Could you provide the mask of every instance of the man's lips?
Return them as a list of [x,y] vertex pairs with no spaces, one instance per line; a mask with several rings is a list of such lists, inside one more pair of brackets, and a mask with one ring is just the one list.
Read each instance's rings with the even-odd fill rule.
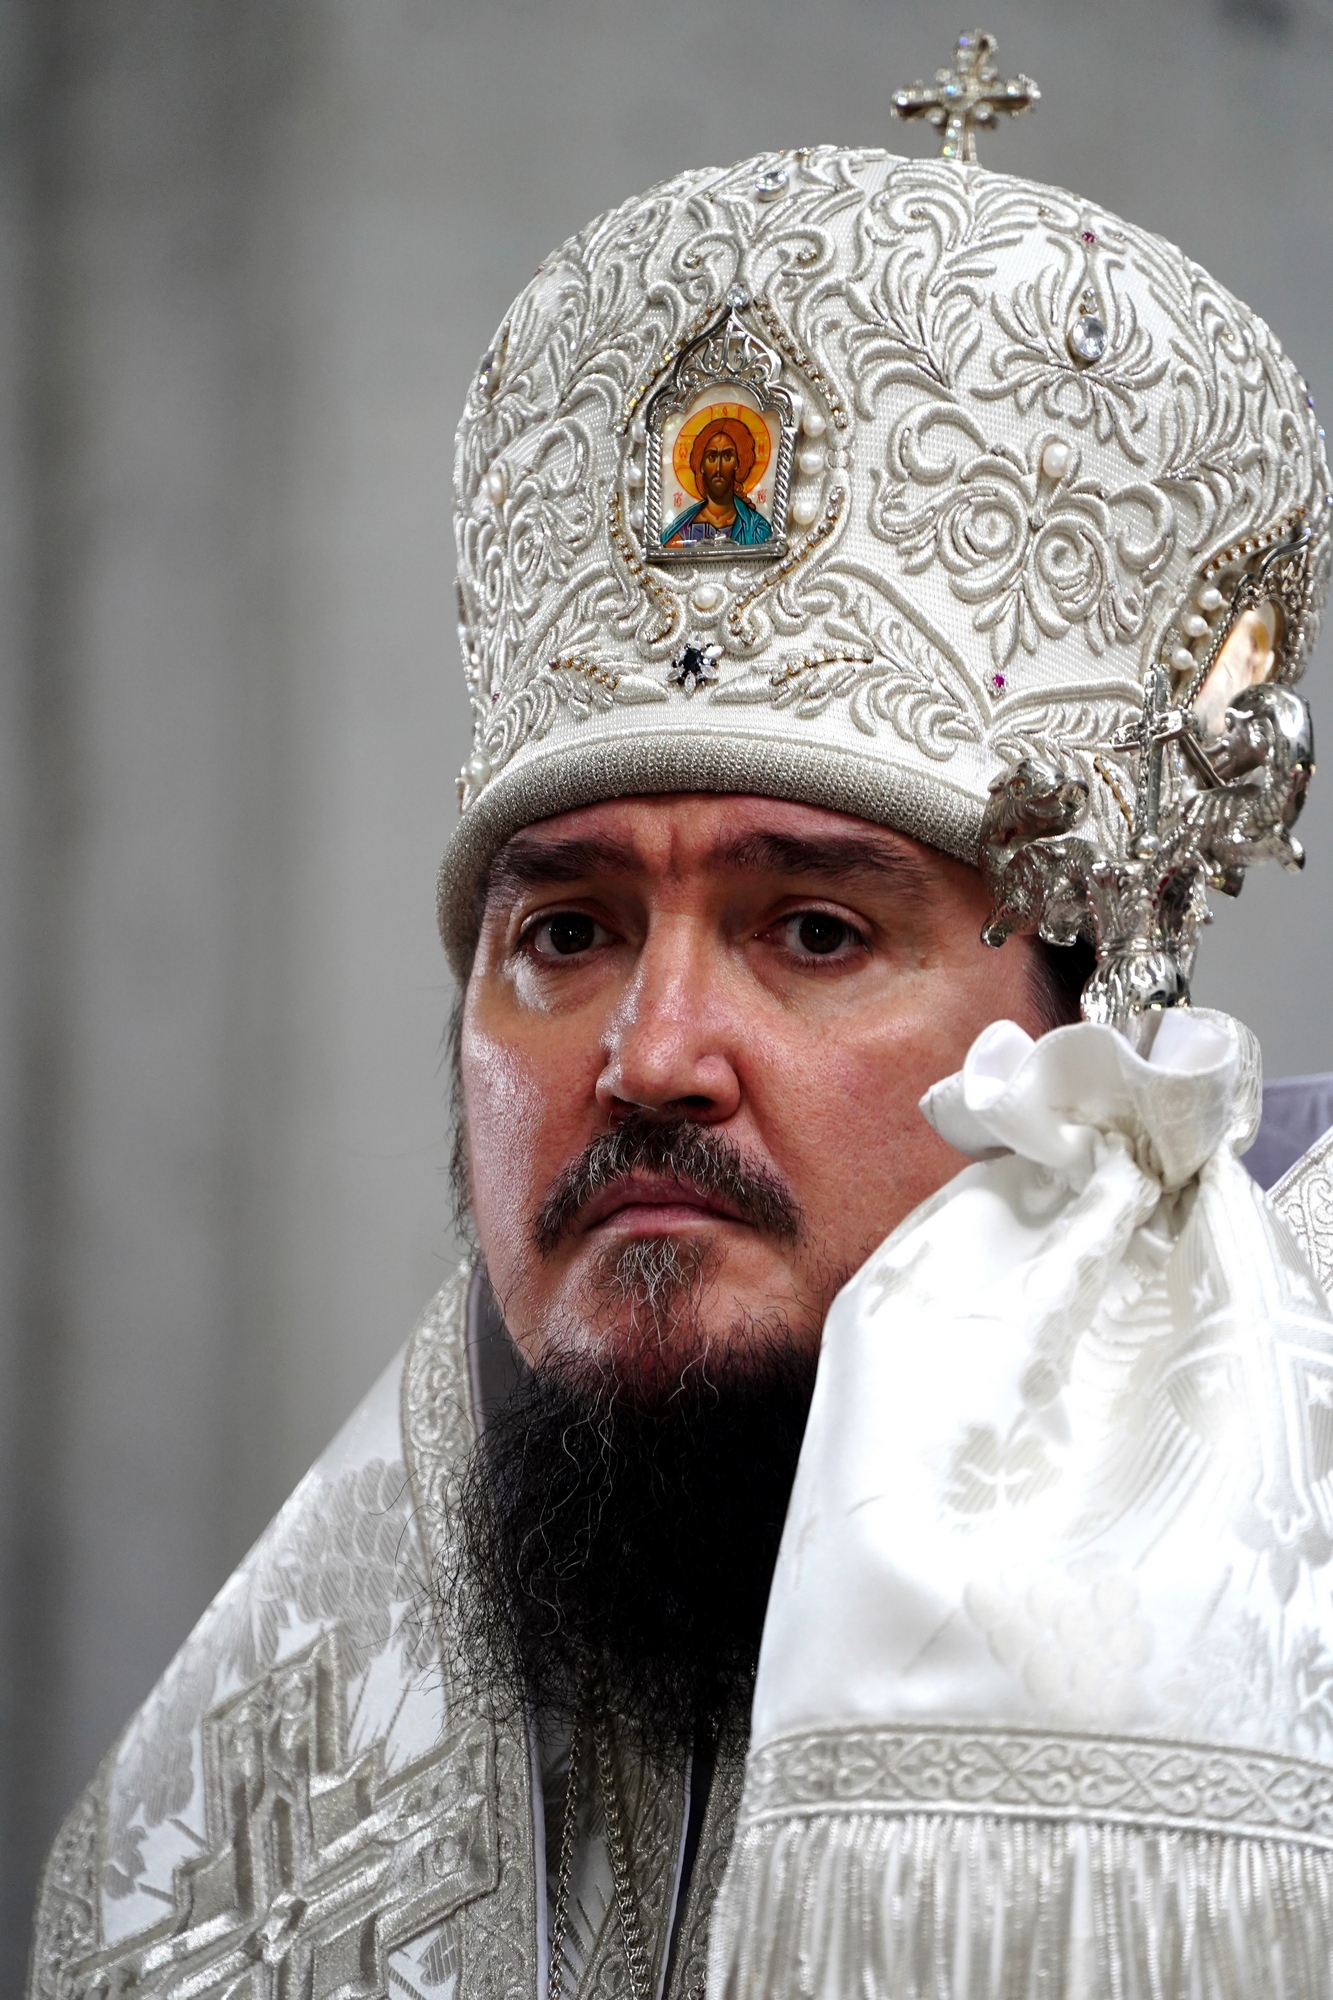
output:
[[630,1230],[682,1225],[705,1217],[735,1222],[745,1220],[739,1209],[721,1196],[705,1193],[678,1178],[635,1173],[616,1181],[593,1196],[579,1214],[576,1230],[583,1235],[602,1225],[617,1224]]

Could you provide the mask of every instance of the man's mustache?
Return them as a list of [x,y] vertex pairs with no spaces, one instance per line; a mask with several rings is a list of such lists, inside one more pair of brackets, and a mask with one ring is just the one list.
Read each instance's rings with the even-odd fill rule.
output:
[[584,1208],[599,1193],[635,1172],[675,1178],[703,1195],[720,1198],[742,1219],[776,1241],[790,1243],[799,1238],[802,1220],[800,1207],[784,1180],[773,1169],[751,1162],[730,1138],[688,1119],[665,1120],[634,1113],[617,1126],[595,1137],[555,1179],[534,1221],[534,1237],[540,1253],[550,1256],[576,1225]]

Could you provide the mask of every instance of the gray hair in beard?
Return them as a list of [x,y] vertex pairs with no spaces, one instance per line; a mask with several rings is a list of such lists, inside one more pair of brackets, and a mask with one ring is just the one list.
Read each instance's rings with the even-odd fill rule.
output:
[[636,1357],[641,1372],[641,1390],[647,1396],[667,1388],[691,1367],[704,1364],[709,1345],[702,1331],[702,1303],[709,1282],[722,1257],[717,1247],[695,1238],[646,1237],[605,1249],[595,1261],[590,1279],[589,1318],[594,1323],[619,1325],[625,1355]]

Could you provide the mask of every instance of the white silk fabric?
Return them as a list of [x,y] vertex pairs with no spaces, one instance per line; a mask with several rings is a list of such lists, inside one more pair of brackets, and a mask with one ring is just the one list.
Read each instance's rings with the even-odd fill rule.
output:
[[834,1301],[765,1625],[739,1829],[714,1928],[711,2000],[847,1995],[966,2000],[1044,1993],[1237,1999],[1333,1995],[1333,1316],[1293,1236],[1237,1158],[1258,1124],[1259,1076],[1254,1038],[1224,1015],[1184,1009],[1166,1015],[1146,1060],[1112,1029],[1081,1023],[1033,1041],[1012,1022],[992,1025],[921,1107],[937,1131],[975,1161],[896,1230]]

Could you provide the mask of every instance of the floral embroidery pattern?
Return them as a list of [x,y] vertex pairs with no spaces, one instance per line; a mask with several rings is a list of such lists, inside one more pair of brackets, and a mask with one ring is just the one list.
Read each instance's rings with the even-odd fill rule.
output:
[[[1052,482],[1041,470],[1046,438],[1034,438],[1025,461],[1007,446],[987,448],[978,425],[949,406],[936,405],[903,421],[891,440],[889,478],[881,478],[872,521],[884,538],[901,549],[908,574],[919,575],[939,563],[962,602],[975,607],[975,629],[988,635],[997,667],[1007,666],[1019,649],[1035,654],[1042,637],[1060,640],[1078,625],[1095,653],[1140,635],[1151,603],[1151,584],[1162,576],[1176,540],[1170,502],[1150,484],[1138,483],[1108,496],[1096,481],[1078,478],[1080,458],[1073,453],[1067,474]],[[936,488],[935,497],[914,508],[909,496],[921,486]]]
[[947,762],[960,743],[980,741],[981,730],[960,681],[937,651],[899,617],[876,619],[869,593],[844,574],[827,579],[832,586],[845,585],[843,615],[824,620],[832,645],[814,653],[785,660],[774,670],[755,669],[716,688],[711,702],[724,706],[765,704],[793,713],[804,722],[844,702],[849,720],[863,736],[877,738],[884,723],[933,762]]
[[[1112,291],[1107,353],[1095,367],[1081,366],[1072,358],[1065,334],[1079,296],[1061,283],[1061,273],[1054,266],[1038,279],[1016,288],[1011,298],[993,297],[988,304],[995,321],[1009,339],[988,357],[994,384],[978,383],[972,392],[980,402],[1010,398],[1021,412],[1039,408],[1046,417],[1080,430],[1090,428],[1100,444],[1115,442],[1127,459],[1138,464],[1147,463],[1149,452],[1142,438],[1150,416],[1145,392],[1156,388],[1168,372],[1169,356],[1154,353],[1151,337],[1139,320],[1132,300]],[[1102,296],[1097,305],[1107,311]]]

